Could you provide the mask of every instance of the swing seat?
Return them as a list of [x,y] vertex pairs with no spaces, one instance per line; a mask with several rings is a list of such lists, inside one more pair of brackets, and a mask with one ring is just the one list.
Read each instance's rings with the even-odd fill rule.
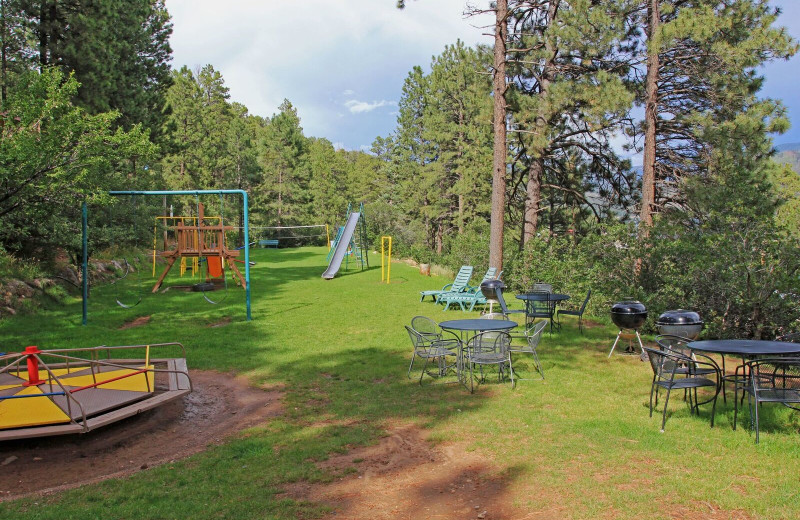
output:
[[206,258],[207,262],[209,276],[214,278],[218,278],[223,276],[223,268],[222,259],[218,256],[210,256]]

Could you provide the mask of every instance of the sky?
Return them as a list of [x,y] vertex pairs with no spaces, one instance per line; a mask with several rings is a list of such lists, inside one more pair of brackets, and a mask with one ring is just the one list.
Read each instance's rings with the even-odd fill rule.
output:
[[[219,0],[165,0],[174,25],[171,40],[174,69],[185,65],[192,69],[210,64],[222,74],[233,101],[244,104],[252,114],[269,117],[278,112],[279,106],[286,98],[296,107],[306,136],[325,137],[340,148],[367,150],[377,136],[388,136],[396,127],[397,105],[405,78],[415,65],[429,71],[431,58],[459,39],[470,45],[492,43],[492,15],[464,18],[465,0],[410,0],[404,10],[395,9],[395,0],[305,0],[288,2],[275,0],[230,0],[223,5]],[[800,54],[787,61],[770,63],[761,70],[766,79],[761,96],[783,99],[794,126],[785,134],[775,137],[775,144],[800,143]],[[784,10],[778,24],[785,26],[793,37],[800,40],[800,0],[772,0],[772,4]],[[483,7],[489,1],[473,0],[473,4]]]

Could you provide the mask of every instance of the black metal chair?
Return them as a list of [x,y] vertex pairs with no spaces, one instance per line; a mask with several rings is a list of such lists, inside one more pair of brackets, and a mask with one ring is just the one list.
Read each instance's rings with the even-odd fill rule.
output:
[[[704,355],[697,355],[708,361],[701,361],[669,350],[655,349],[644,347],[649,359],[653,373],[650,396],[650,418],[658,400],[658,393],[661,388],[666,389],[666,394],[662,419],[661,431],[664,431],[666,416],[670,393],[673,389],[688,390],[690,410],[699,414],[699,405],[713,402],[711,414],[711,427],[713,427],[717,396],[721,387],[721,376],[719,368],[712,359]],[[696,389],[705,387],[714,388],[713,396],[701,402],[697,400]],[[694,375],[696,371],[703,367],[714,368],[715,379]],[[689,373],[685,376],[679,372],[684,367],[689,367]]]
[[[448,363],[448,358],[457,356],[462,344],[456,335],[448,331],[442,331],[434,321],[424,316],[417,316],[412,319],[412,326],[406,328],[414,348],[407,375],[409,378],[416,356],[426,360],[420,376],[420,385],[430,360],[434,360],[437,365],[437,376],[444,375],[449,367],[454,366],[454,363]],[[444,332],[453,337],[443,338]],[[428,372],[429,375],[434,376],[434,374]]]
[[546,283],[538,282],[533,284],[529,292],[544,292],[551,293],[553,292],[553,288],[552,284]]
[[560,316],[563,315],[573,316],[577,316],[578,318],[579,331],[583,334],[582,325],[582,317],[584,313],[591,296],[591,288],[587,293],[586,297],[581,306],[578,310],[563,309],[559,309],[556,314],[558,322],[560,323]]
[[466,343],[463,353],[463,370],[468,372],[470,393],[474,392],[474,382],[476,378],[474,371],[477,366],[480,373],[479,384],[485,381],[483,370],[484,366],[496,366],[498,370],[498,380],[503,381],[507,366],[513,389],[515,384],[510,350],[511,338],[507,332],[501,331],[486,331],[473,337]]
[[[759,403],[779,403],[795,410],[800,410],[800,358],[794,357],[783,357],[781,358],[763,358],[745,362],[745,371],[748,375],[748,384],[744,385],[744,390],[748,395],[748,400],[751,423],[751,428],[755,428],[757,444],[759,440]],[[734,417],[734,426],[737,418],[737,410]]]
[[[521,346],[510,344],[510,351],[513,358],[517,354],[527,354],[531,355],[535,371],[539,374],[541,380],[545,379],[543,367],[538,357],[537,348],[540,341],[543,329],[547,326],[547,322],[541,321],[529,327],[525,332],[526,343]],[[516,380],[527,380],[532,378],[522,378],[516,373]]]
[[538,299],[529,299],[525,300],[526,306],[526,323],[531,324],[537,319],[547,319],[550,324],[550,332],[552,335],[553,329],[553,324],[556,310],[555,308],[556,302],[550,299],[551,292],[540,291],[536,292],[529,292],[530,295],[535,295]]

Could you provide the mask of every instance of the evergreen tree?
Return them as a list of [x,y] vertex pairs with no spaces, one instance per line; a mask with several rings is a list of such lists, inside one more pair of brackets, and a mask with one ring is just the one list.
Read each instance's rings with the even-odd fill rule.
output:
[[137,123],[142,123],[154,136],[161,130],[166,91],[169,86],[171,50],[168,39],[173,29],[163,0],[19,0],[22,12],[32,23],[32,31],[38,43],[39,66],[57,66],[67,73],[73,72],[80,85],[74,101],[92,114],[115,110],[121,114],[116,123],[128,128]]
[[287,99],[279,107],[280,112],[272,117],[263,130],[260,143],[259,161],[264,173],[262,184],[258,187],[255,199],[258,207],[263,211],[268,212],[270,220],[279,226],[304,224],[310,209],[308,205],[311,201],[309,190],[310,177],[306,162],[306,156],[308,144],[301,127],[297,111]]
[[714,128],[742,118],[751,118],[753,125],[739,125],[740,130],[758,143],[766,130],[777,131],[784,127],[780,104],[771,100],[761,100],[756,97],[763,81],[756,69],[768,60],[791,57],[798,47],[783,28],[774,28],[777,12],[766,0],[647,0],[647,65],[644,103],[646,108],[643,198],[640,219],[647,226],[652,220],[652,213],[671,203],[683,203],[683,191],[681,187],[687,176],[704,175],[713,165],[714,147],[726,144],[707,138],[715,134]]

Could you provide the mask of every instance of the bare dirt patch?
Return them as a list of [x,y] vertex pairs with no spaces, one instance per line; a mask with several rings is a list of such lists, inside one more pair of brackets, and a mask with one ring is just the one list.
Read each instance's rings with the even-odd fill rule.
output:
[[423,518],[430,519],[518,519],[526,516],[526,512],[515,508],[506,477],[477,453],[467,451],[463,445],[452,443],[434,445],[427,440],[424,432],[414,425],[390,426],[387,435],[376,445],[357,448],[345,454],[333,456],[319,466],[339,475],[333,483],[325,484],[296,483],[285,488],[285,494],[291,498],[325,503],[335,510],[328,518],[369,519]]
[[120,326],[118,330],[124,330],[141,326],[145,325],[150,322],[151,316],[147,315],[149,316],[144,316],[138,317],[131,321],[127,322]]
[[220,443],[232,434],[282,413],[282,391],[275,389],[266,390],[253,387],[244,379],[216,372],[190,371],[194,391],[184,398],[107,427],[86,434],[14,441],[0,442],[0,501],[35,493],[54,492],[101,480],[128,475],[144,469],[183,458]]
[[232,322],[232,317],[228,316],[216,322],[208,324],[206,327],[209,328],[217,328],[225,326]]

